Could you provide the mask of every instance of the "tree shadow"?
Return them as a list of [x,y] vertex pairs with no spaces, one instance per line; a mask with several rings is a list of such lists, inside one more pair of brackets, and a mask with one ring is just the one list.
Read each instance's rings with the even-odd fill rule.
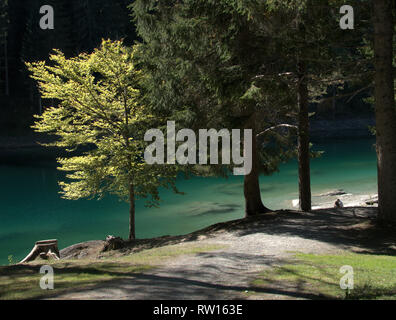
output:
[[[228,285],[208,282],[209,281],[191,279],[191,274],[179,274],[177,277],[171,276],[143,273],[145,274],[134,274],[130,277],[115,280],[105,281],[95,286],[80,290],[70,290],[69,292],[76,296],[81,295],[89,299],[96,299],[101,298],[110,299],[114,298],[121,299],[168,300],[170,299],[177,300],[190,300],[199,299],[218,300],[242,297],[245,291],[252,291],[255,293],[277,295],[294,298],[305,299],[328,299],[325,295],[303,292],[298,292],[284,288],[253,286]],[[53,299],[62,298],[69,291],[65,291],[58,295],[51,295]],[[203,276],[197,273],[196,277]]]
[[277,219],[272,220],[258,219],[255,225],[250,228],[245,228],[241,227],[236,230],[237,234],[242,237],[254,233],[271,235],[296,236],[304,239],[315,240],[335,245],[343,249],[359,252],[369,252],[373,254],[381,254],[392,255],[396,254],[396,228],[392,226],[383,226],[377,223],[376,218],[377,208],[356,207],[354,208],[332,209],[326,209],[316,210],[310,213],[291,211],[282,211]]
[[[67,273],[80,273],[100,275],[106,274],[118,278],[91,284],[89,288],[71,288],[61,292],[52,294],[50,298],[76,297],[81,296],[85,299],[194,299],[222,299],[247,298],[245,291],[253,291],[262,296],[275,295],[287,298],[310,299],[327,299],[332,298],[321,293],[307,292],[304,288],[305,283],[311,280],[307,275],[300,275],[299,281],[293,286],[269,281],[265,286],[247,285],[252,276],[257,275],[257,270],[249,272],[249,265],[258,265],[269,269],[287,262],[275,256],[221,251],[217,252],[197,253],[196,258],[200,260],[199,265],[180,265],[141,272],[119,272],[117,264],[100,262],[100,267],[94,266],[76,267],[71,264],[64,267],[60,272]],[[292,211],[284,211],[221,223],[187,235],[130,241],[123,250],[129,253],[182,242],[197,241],[201,236],[213,237],[219,233],[232,231],[241,237],[253,234],[292,236],[328,243],[350,251],[356,251],[375,254],[395,254],[396,233],[393,228],[381,226],[375,223],[376,208],[345,208],[339,210],[325,209],[307,213]],[[38,272],[38,266],[20,266],[32,272]],[[230,279],[235,279],[232,284],[228,283]],[[370,296],[365,289],[365,295]],[[213,258],[217,259],[214,264]]]

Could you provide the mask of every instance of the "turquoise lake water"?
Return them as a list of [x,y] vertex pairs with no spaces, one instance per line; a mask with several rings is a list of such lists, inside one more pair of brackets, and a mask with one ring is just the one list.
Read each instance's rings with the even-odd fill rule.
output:
[[[32,164],[28,166],[0,166],[0,264],[7,264],[9,255],[13,256],[14,260],[19,260],[29,253],[36,240],[58,238],[60,249],[75,243],[89,240],[104,239],[108,234],[127,237],[128,231],[128,205],[110,196],[100,201],[88,200],[70,201],[59,198],[57,180],[61,175],[53,165]],[[196,177],[189,180],[179,179],[177,186],[187,195],[176,195],[166,190],[161,192],[163,201],[160,208],[146,208],[141,201],[137,203],[136,232],[138,239],[166,235],[185,234],[218,222],[240,218],[244,216],[243,185],[243,177],[232,176],[227,179],[219,178],[206,178]],[[376,173],[376,157],[373,145],[374,140],[360,139],[358,140],[338,140],[316,143],[314,149],[326,151],[323,157],[312,160],[312,190],[313,194],[335,189],[343,189],[350,193],[359,194],[376,193],[377,186]],[[280,172],[270,176],[261,176],[262,199],[265,205],[272,209],[291,208],[291,200],[298,198],[298,188],[297,163],[293,161],[281,166]]]

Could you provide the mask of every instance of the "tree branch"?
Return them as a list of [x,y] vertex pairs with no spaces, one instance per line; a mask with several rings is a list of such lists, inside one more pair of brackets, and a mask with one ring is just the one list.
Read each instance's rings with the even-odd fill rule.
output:
[[256,135],[257,138],[263,135],[264,135],[270,131],[274,130],[278,128],[283,127],[295,129],[297,130],[298,128],[297,126],[288,124],[278,124],[280,125],[273,126],[268,128],[261,132]]

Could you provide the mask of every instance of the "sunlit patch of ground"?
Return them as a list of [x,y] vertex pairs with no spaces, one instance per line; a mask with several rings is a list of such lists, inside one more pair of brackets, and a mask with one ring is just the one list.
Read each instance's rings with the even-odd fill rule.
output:
[[[295,256],[296,260],[281,266],[275,267],[260,274],[258,278],[252,282],[252,286],[257,287],[270,287],[274,286],[287,288],[287,290],[299,292],[302,296],[310,294],[319,298],[342,299],[396,299],[396,256],[383,255],[361,254],[349,253],[337,255],[318,255],[297,253]],[[354,278],[354,289],[350,290],[348,293],[340,288],[340,278],[346,274],[340,273],[340,267],[345,266],[353,266]]]

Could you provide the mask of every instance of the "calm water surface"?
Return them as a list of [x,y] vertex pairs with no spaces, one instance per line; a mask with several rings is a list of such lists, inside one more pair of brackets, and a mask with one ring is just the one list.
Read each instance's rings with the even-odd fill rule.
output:
[[[58,238],[60,248],[82,241],[103,239],[109,234],[127,237],[128,231],[128,205],[112,197],[108,197],[100,201],[92,200],[67,201],[59,198],[57,180],[62,174],[56,171],[54,165],[31,164],[24,166],[0,166],[0,264],[8,264],[8,255],[13,255],[15,260],[19,260],[29,253],[36,240]],[[202,178],[198,177],[187,180],[180,179],[177,187],[187,195],[176,195],[166,190],[161,192],[163,201],[160,208],[146,208],[143,201],[137,203],[136,231],[139,238],[188,233],[214,223],[243,217],[243,178],[233,176],[227,179],[219,178]],[[331,141],[315,144],[315,150],[324,150],[325,154],[320,158],[312,161],[312,193],[316,194],[326,191],[341,188],[350,193],[376,193],[376,158],[373,144],[375,140],[361,140]],[[261,177],[261,187],[264,205],[274,209],[290,208],[292,199],[298,198],[298,182],[296,161],[282,165],[280,172],[268,177]]]

